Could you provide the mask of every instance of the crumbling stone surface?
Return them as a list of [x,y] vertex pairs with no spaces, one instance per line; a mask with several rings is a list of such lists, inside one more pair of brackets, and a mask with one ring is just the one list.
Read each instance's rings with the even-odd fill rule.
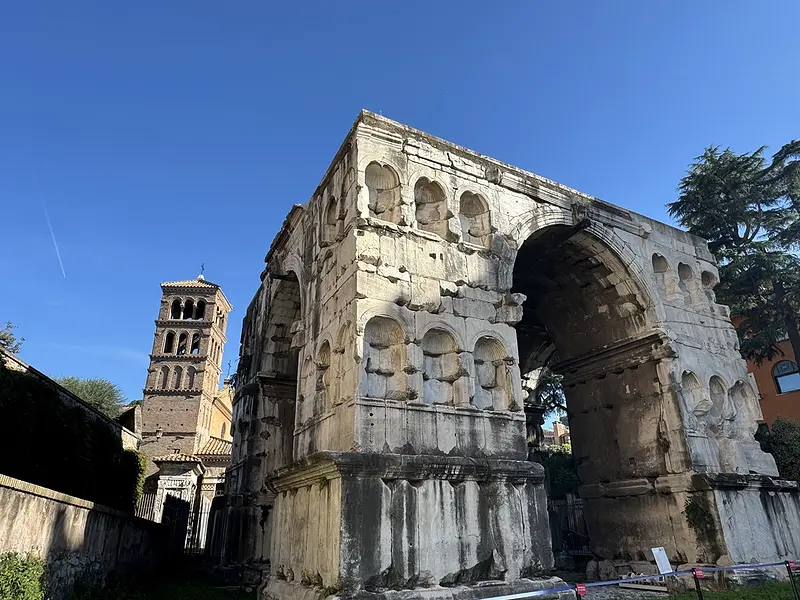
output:
[[[675,563],[733,561],[800,551],[794,542],[755,541],[747,523],[731,520],[730,494],[713,475],[730,472],[741,477],[735,501],[760,515],[789,508],[789,501],[759,510],[756,505],[765,479],[778,475],[771,457],[761,452],[752,436],[760,411],[726,308],[715,303],[712,288],[718,278],[714,261],[702,239],[378,116],[363,111],[308,204],[294,206],[268,252],[261,283],[244,319],[234,416],[234,455],[228,483],[229,506],[265,506],[269,523],[243,527],[238,559],[271,562],[272,578],[264,597],[299,597],[298,587],[333,591],[344,597],[449,586],[475,586],[491,578],[514,582],[548,570],[553,562],[541,474],[527,460],[525,400],[545,365],[564,375],[573,439],[594,553],[608,561],[650,560],[649,548],[663,545]],[[704,527],[692,526],[686,508],[698,504],[709,512]]]

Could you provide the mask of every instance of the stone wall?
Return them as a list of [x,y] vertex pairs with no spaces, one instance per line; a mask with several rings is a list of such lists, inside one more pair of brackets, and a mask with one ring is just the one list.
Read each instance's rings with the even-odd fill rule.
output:
[[8,552],[29,553],[46,561],[49,579],[49,599],[58,600],[67,598],[76,581],[91,586],[103,586],[110,574],[128,577],[143,576],[154,571],[162,560],[165,539],[162,525],[135,517],[103,506],[4,476],[0,476],[0,554]]
[[131,451],[139,449],[140,436],[108,417],[17,357],[0,350],[0,423],[14,423],[0,435],[0,473],[12,477],[116,508],[133,512],[133,500],[138,477],[138,458]]

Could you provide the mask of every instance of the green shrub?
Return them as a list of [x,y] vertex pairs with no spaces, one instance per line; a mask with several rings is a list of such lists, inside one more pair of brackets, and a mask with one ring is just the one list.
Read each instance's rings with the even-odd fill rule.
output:
[[536,452],[536,457],[545,469],[545,475],[549,485],[549,494],[552,499],[563,499],[568,494],[577,494],[580,482],[570,444],[564,446],[548,446]]
[[45,565],[43,561],[35,557],[12,553],[0,554],[0,600],[43,600],[45,592]]
[[123,470],[125,479],[133,482],[133,487],[128,496],[121,498],[121,502],[128,505],[130,511],[134,511],[141,497],[143,490],[147,465],[147,458],[142,454],[133,450],[125,450],[122,456],[121,469]]
[[759,432],[758,438],[764,450],[771,453],[774,457],[781,477],[789,480],[800,481],[800,421],[782,417],[778,417],[773,423],[769,432]]

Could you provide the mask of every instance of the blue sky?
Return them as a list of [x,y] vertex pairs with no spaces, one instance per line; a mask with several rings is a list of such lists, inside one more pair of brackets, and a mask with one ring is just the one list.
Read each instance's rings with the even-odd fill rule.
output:
[[[240,318],[256,287],[267,249],[291,204],[306,202],[361,107],[368,109],[655,218],[666,219],[665,207],[688,163],[710,143],[745,151],[765,144],[775,149],[799,134],[800,3],[727,1],[479,2],[229,2],[185,1],[125,3],[75,0],[71,2],[8,2],[0,4],[0,204],[4,241],[0,259],[0,320],[12,320],[26,339],[21,357],[51,376],[105,377],[121,385],[130,401],[141,396],[162,281],[194,277],[205,262],[207,278],[220,284],[234,306],[224,362],[237,359]],[[67,276],[62,275],[43,211],[44,198]]]

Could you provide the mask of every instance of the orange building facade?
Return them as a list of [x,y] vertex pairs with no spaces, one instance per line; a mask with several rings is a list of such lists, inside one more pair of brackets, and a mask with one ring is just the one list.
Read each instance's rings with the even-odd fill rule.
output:
[[792,348],[788,340],[778,343],[783,355],[776,355],[771,361],[763,361],[760,365],[748,360],[748,371],[754,376],[760,395],[760,402],[765,423],[771,425],[777,417],[785,417],[800,420],[800,374]]

